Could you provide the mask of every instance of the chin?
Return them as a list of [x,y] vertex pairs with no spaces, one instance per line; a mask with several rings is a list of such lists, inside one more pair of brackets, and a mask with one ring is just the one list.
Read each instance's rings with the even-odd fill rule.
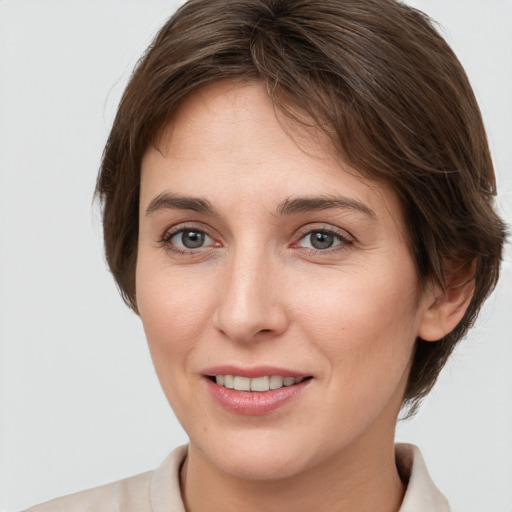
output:
[[254,435],[250,433],[242,433],[238,435],[230,436],[223,440],[217,438],[215,443],[199,446],[195,445],[209,464],[225,475],[244,480],[263,481],[286,479],[304,471],[308,465],[308,457],[304,451],[304,447],[271,433],[261,432]]

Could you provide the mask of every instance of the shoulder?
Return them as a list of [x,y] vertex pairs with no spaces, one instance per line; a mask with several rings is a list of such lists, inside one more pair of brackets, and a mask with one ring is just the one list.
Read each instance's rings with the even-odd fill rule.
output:
[[[186,447],[179,447],[170,454],[156,471],[151,471],[102,486],[55,499],[28,509],[24,512],[159,512],[163,508],[180,512],[182,505],[179,484],[179,469],[186,455]],[[170,505],[176,507],[171,509]]]
[[142,474],[105,485],[56,499],[31,508],[26,512],[67,512],[71,511],[76,512],[108,512],[120,511],[127,512],[135,511],[140,512],[151,512],[150,503],[150,483],[154,472],[148,472]]

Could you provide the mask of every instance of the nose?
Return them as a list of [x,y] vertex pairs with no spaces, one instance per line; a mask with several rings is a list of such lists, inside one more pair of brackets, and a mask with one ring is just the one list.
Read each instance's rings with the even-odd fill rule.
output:
[[285,305],[285,291],[282,286],[282,272],[271,256],[263,251],[240,251],[233,255],[224,273],[220,285],[218,305],[215,317],[216,328],[227,337],[239,343],[248,343],[263,338],[267,339],[278,336],[286,330],[288,325],[288,317]]

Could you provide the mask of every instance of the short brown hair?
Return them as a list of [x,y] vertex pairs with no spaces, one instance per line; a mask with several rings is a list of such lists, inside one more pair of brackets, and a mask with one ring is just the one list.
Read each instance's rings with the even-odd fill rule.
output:
[[164,25],[137,66],[124,93],[104,153],[96,190],[103,204],[104,239],[107,261],[125,300],[136,312],[135,291],[141,158],[186,96],[206,84],[222,80],[262,80],[277,108],[292,116],[299,109],[330,136],[340,157],[365,176],[391,186],[401,199],[411,251],[422,283],[429,279],[450,287],[445,262],[474,269],[472,299],[463,319],[453,331],[434,344],[418,339],[403,403],[414,405],[428,393],[454,347],[472,325],[483,302],[497,282],[505,230],[492,205],[496,190],[493,167],[480,112],[468,79],[457,58],[426,15],[394,0],[189,0]]

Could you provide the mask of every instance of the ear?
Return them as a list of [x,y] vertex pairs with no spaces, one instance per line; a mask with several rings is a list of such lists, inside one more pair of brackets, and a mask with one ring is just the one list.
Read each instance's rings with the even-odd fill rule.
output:
[[418,329],[418,337],[426,341],[438,341],[453,330],[462,319],[472,298],[474,289],[474,274],[476,261],[454,267],[453,262],[444,265],[446,278],[446,285],[434,284],[425,292],[424,301],[425,306]]

